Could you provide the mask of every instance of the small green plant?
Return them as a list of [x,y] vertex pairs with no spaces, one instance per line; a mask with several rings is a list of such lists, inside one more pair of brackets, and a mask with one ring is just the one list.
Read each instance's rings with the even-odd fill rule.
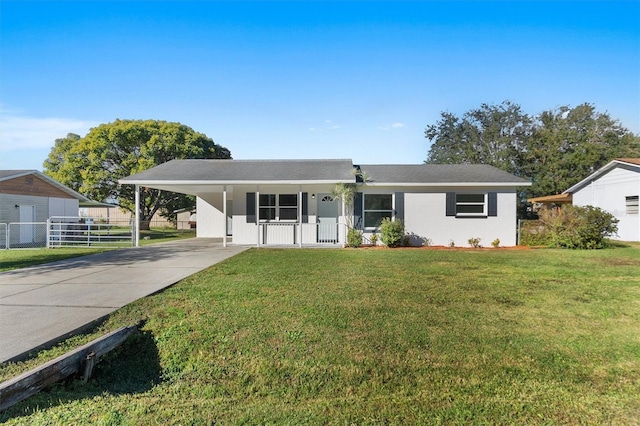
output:
[[405,247],[410,247],[411,245],[411,239],[410,235],[404,235],[402,238],[402,243],[401,245]]
[[479,248],[481,247],[480,243],[481,239],[478,237],[473,237],[468,240],[469,245],[474,248]]
[[381,235],[381,239],[384,244],[389,247],[397,247],[402,243],[405,232],[404,231],[404,224],[401,220],[397,220],[393,221],[388,218],[383,218],[381,223],[379,227]]
[[451,248],[455,247],[455,243],[454,240],[449,240],[448,246]]
[[362,231],[358,230],[354,228],[349,228],[347,235],[347,246],[355,248],[361,247],[363,239]]
[[376,233],[372,234],[370,238],[370,243],[371,241],[372,246],[376,246],[377,245],[378,237]]
[[491,242],[491,244],[494,248],[498,248],[500,245],[500,240],[497,238]]

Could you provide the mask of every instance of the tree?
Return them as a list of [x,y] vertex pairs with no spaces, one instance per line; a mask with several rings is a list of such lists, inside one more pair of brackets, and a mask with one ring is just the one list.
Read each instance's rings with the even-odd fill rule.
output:
[[441,113],[442,119],[435,124],[427,127],[424,134],[432,143],[426,163],[455,164],[488,164],[509,172],[519,174],[519,165],[517,161],[517,154],[530,137],[532,129],[530,117],[521,111],[520,106],[507,101],[499,105],[482,104],[479,108],[468,111],[461,119],[448,112]]
[[[78,135],[70,134],[64,139],[57,139],[44,165],[44,173],[93,200],[112,202],[129,211],[135,211],[134,188],[129,185],[122,186],[117,183],[119,179],[145,170],[173,159],[202,158],[227,159],[232,157],[228,149],[214,143],[212,139],[182,124],[163,121],[147,120],[117,120],[113,123],[103,124],[90,130],[86,136],[81,139]],[[157,211],[169,218],[175,209],[192,207],[194,201],[190,196],[146,188],[141,191],[140,210],[142,225],[147,224]]]
[[640,137],[634,135],[606,113],[598,113],[593,105],[586,103],[575,107],[563,106],[555,110],[544,111],[537,118],[535,128],[524,150],[519,153],[521,174],[532,179],[533,185],[525,191],[527,198],[561,193],[615,158],[640,157]]
[[425,135],[432,143],[425,163],[469,163],[488,164],[532,181],[532,187],[523,187],[519,194],[519,211],[522,218],[527,211],[525,203],[527,198],[561,193],[613,159],[620,157],[640,157],[640,137],[634,135],[606,113],[598,113],[593,105],[586,103],[573,108],[566,106],[544,112],[535,117],[523,113],[518,105],[506,101],[497,106],[482,104],[480,108],[467,112],[460,118],[445,111],[437,123],[426,127]]

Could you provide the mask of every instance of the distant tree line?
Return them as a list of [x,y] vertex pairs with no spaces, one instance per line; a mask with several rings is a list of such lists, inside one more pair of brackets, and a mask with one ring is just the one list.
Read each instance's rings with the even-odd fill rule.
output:
[[561,193],[613,159],[618,158],[640,157],[640,136],[635,135],[607,113],[598,112],[592,104],[586,103],[574,107],[564,106],[532,116],[523,112],[519,105],[506,101],[498,105],[483,104],[478,108],[470,110],[459,117],[449,112],[442,112],[439,121],[425,128],[425,136],[431,143],[425,163],[439,164],[488,164],[532,181],[532,187],[523,187],[519,193],[519,217],[527,217],[529,212],[526,205],[527,198]]

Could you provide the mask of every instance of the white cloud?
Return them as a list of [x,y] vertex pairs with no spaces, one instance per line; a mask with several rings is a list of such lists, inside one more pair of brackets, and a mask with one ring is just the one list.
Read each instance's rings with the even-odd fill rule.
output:
[[390,125],[380,126],[379,125],[378,129],[383,130],[387,130],[405,128],[406,126],[404,123],[400,122],[396,122]]
[[333,124],[332,125],[333,121],[328,119],[323,121],[324,125],[322,125],[318,127],[310,127],[308,130],[313,132],[314,131],[333,130],[342,128],[342,126],[341,125]]
[[0,149],[3,151],[11,151],[47,148],[53,146],[56,139],[65,137],[69,133],[75,133],[84,137],[91,127],[96,127],[99,123],[94,122],[63,118],[38,118],[15,114],[2,108],[0,111]]

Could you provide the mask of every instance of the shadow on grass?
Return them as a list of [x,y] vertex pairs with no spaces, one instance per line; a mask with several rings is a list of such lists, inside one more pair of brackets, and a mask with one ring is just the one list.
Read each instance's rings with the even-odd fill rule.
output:
[[153,333],[141,330],[133,335],[121,346],[103,357],[94,369],[92,378],[85,384],[80,376],[75,376],[51,386],[28,399],[19,403],[0,414],[0,423],[72,401],[92,398],[101,395],[117,395],[141,393],[149,390],[161,382],[161,370],[159,356]]

